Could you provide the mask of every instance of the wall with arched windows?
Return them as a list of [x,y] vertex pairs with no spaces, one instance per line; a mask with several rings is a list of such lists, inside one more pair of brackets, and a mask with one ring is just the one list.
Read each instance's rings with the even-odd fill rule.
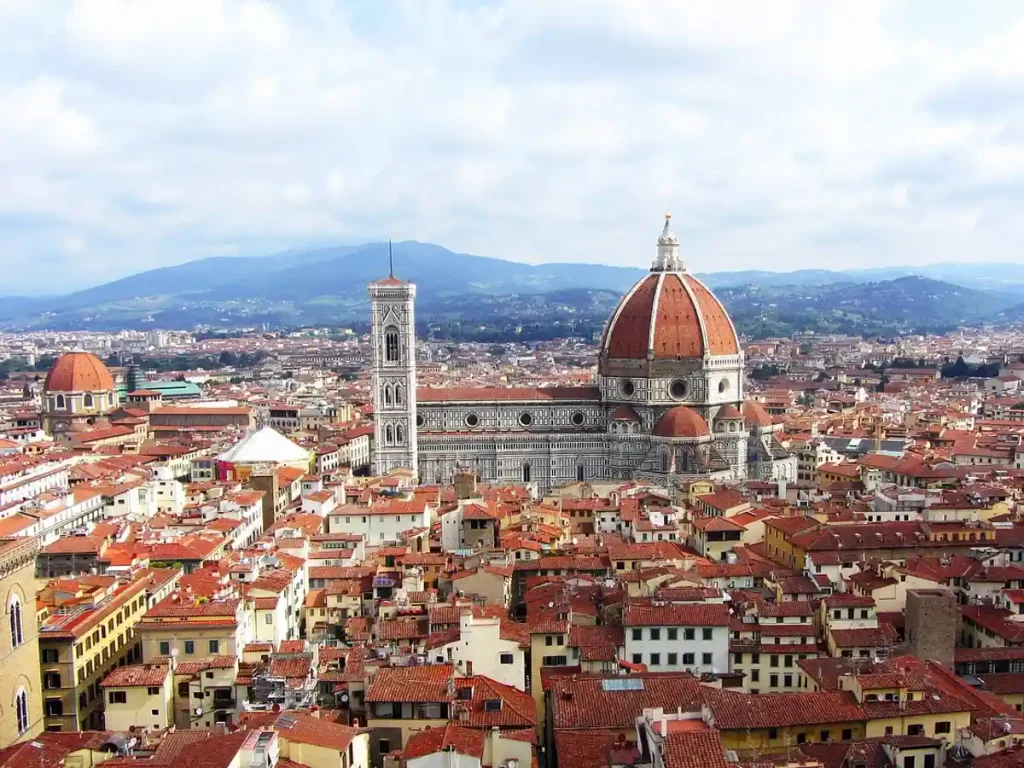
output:
[[4,575],[0,580],[0,596],[4,615],[0,630],[0,748],[33,737],[43,729],[41,686],[40,655],[33,601],[28,597],[34,594],[34,549],[25,551],[25,559],[20,567],[11,567],[9,562],[5,563]]

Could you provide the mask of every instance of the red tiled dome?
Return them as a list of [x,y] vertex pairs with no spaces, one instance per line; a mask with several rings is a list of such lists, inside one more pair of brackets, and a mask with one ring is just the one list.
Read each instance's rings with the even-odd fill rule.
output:
[[743,405],[743,414],[746,424],[758,427],[770,427],[774,423],[772,418],[760,403],[753,401],[745,401]]
[[694,410],[685,406],[676,406],[665,413],[654,428],[654,436],[669,438],[697,438],[711,435],[709,427],[703,418]]
[[61,356],[47,374],[44,384],[44,390],[51,392],[86,392],[111,391],[115,388],[113,378],[104,363],[95,356],[86,352],[72,352]]
[[603,354],[610,359],[644,359],[665,360],[700,357],[706,355],[736,355],[740,349],[736,333],[725,309],[711,291],[692,275],[684,272],[666,271],[651,273],[640,281],[620,302],[610,319],[602,346]]
[[715,420],[727,420],[740,419],[744,418],[743,414],[733,404],[727,404],[719,409],[716,414]]

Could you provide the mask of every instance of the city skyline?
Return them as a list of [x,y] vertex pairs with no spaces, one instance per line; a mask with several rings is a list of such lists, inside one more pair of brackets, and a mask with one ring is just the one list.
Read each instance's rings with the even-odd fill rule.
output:
[[693,271],[872,267],[896,264],[1018,261],[1020,176],[1024,147],[1014,96],[1024,85],[1024,15],[1013,3],[987,3],[961,19],[954,3],[872,2],[817,10],[814,4],[728,3],[709,8],[659,3],[601,3],[580,11],[562,3],[472,2],[380,9],[361,4],[174,3],[148,6],[86,1],[40,11],[32,2],[11,2],[0,8],[0,101],[11,118],[0,131],[0,159],[9,170],[0,194],[5,294],[60,293],[157,267],[218,255],[262,255],[293,248],[394,238],[434,242],[456,251],[526,262],[592,262],[643,268],[647,263],[651,212],[672,209],[684,256]]

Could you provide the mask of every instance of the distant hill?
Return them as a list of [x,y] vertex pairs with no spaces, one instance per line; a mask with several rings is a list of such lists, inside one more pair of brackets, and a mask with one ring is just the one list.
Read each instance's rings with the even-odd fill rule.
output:
[[[218,257],[152,270],[59,297],[0,299],[0,321],[4,326],[64,329],[87,328],[99,329],[212,326],[243,327],[267,322],[273,326],[366,321],[366,283],[388,274],[388,244],[378,243],[289,251],[268,256]],[[742,330],[753,335],[771,335],[805,329],[871,333],[911,329],[937,329],[992,320],[1007,322],[1024,319],[1024,265],[972,265],[940,264],[918,268],[900,267],[852,271],[804,270],[783,273],[755,270],[700,274],[727,305]],[[486,325],[498,312],[515,325],[523,317],[530,323],[573,328],[589,334],[595,322],[603,322],[609,305],[645,273],[646,269],[589,264],[559,263],[534,265],[453,252],[435,244],[407,241],[393,244],[396,274],[418,284],[418,316],[450,324],[467,317]]]
[[783,335],[802,330],[870,335],[910,332],[943,332],[967,325],[974,325],[998,320],[1000,311],[1013,302],[1013,298],[917,276],[909,276],[888,280],[864,283],[849,282],[815,286],[764,287],[749,285],[718,290],[718,295],[729,309],[735,323],[753,337]]

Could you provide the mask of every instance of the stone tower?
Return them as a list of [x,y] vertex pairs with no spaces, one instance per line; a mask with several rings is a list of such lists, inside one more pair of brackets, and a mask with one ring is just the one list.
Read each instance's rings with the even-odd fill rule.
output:
[[933,589],[907,589],[906,602],[905,640],[911,652],[922,661],[936,661],[951,669],[953,665],[954,649],[960,622],[960,607],[953,592],[947,589],[937,588]]
[[393,275],[370,284],[373,397],[375,432],[373,472],[383,474],[397,468],[409,468],[418,476],[415,335],[414,308],[416,289],[414,284],[399,280]]

